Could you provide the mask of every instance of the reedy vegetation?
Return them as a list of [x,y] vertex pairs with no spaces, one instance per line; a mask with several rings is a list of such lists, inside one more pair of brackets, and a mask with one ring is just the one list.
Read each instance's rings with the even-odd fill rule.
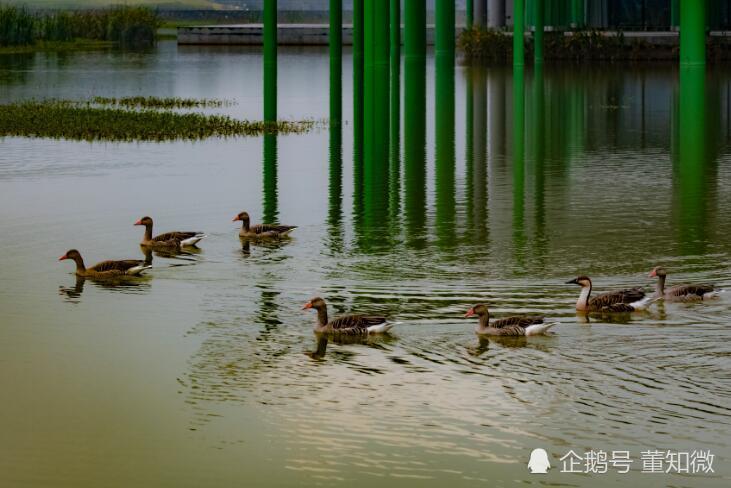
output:
[[120,6],[107,9],[76,11],[44,12],[34,12],[23,7],[0,4],[0,46],[26,46],[41,42],[65,42],[77,39],[84,39],[114,42],[123,46],[131,46],[150,45],[154,43],[156,30],[162,23],[154,9],[146,7]]
[[132,110],[94,106],[92,102],[78,102],[59,100],[39,100],[0,105],[0,136],[17,136],[59,138],[90,141],[149,141],[160,142],[176,140],[199,140],[211,137],[255,136],[267,133],[304,133],[316,126],[315,120],[270,122],[239,120],[223,115],[208,115],[197,113],[181,113],[168,110]]

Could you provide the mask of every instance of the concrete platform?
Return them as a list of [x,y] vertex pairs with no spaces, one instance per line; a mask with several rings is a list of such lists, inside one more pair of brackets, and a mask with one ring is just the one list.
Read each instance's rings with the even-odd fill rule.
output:
[[[219,25],[178,27],[177,34],[177,44],[196,45],[263,45],[263,24],[237,24],[235,25]],[[328,38],[329,26],[325,24],[279,24],[278,29],[278,45],[328,45]],[[352,45],[352,25],[343,25],[343,45]],[[434,37],[434,25],[427,25],[427,43],[432,45]]]

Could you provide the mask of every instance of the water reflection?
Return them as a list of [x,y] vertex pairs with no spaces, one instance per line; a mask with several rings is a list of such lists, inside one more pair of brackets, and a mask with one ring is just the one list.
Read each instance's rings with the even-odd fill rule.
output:
[[407,243],[412,247],[420,248],[426,246],[426,66],[426,62],[423,57],[405,57],[404,76],[404,174],[403,182],[404,190],[404,204],[405,226]]
[[277,138],[276,134],[265,134],[263,137],[263,194],[263,223],[268,224],[272,224],[278,222],[278,191],[277,182],[278,178],[277,143]]
[[454,234],[456,229],[455,166],[455,81],[454,58],[450,53],[436,55],[435,66],[435,166],[436,223],[436,230],[439,245],[444,248],[453,247],[457,241]]

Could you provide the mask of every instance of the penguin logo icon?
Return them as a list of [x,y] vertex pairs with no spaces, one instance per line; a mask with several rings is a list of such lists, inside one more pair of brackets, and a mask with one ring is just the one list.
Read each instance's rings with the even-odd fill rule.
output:
[[528,464],[528,469],[531,474],[546,474],[548,469],[550,469],[551,466],[549,461],[547,452],[541,448],[535,448],[531,453],[530,458]]

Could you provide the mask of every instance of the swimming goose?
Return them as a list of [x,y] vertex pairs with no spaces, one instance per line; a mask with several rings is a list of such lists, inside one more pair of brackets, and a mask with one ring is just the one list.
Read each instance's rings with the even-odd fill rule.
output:
[[178,248],[186,246],[195,246],[201,240],[207,236],[201,232],[170,232],[153,237],[152,236],[153,221],[151,217],[145,216],[137,221],[134,225],[141,225],[145,226],[145,233],[141,245],[157,249],[165,249]]
[[327,305],[322,298],[316,297],[307,302],[302,309],[314,309],[318,312],[317,322],[313,330],[317,333],[355,335],[364,335],[386,333],[392,328],[394,324],[389,324],[386,318],[381,316],[351,315],[342,316],[328,321]]
[[706,284],[688,285],[675,285],[665,290],[665,284],[667,273],[665,269],[661,266],[657,266],[650,271],[649,277],[657,277],[657,281],[655,297],[659,298],[663,298],[668,301],[676,301],[678,302],[706,300],[719,297],[719,292],[715,290],[713,285]]
[[110,278],[117,278],[133,276],[138,276],[147,269],[152,267],[141,260],[126,260],[114,261],[110,260],[101,262],[89,268],[86,268],[82,257],[77,250],[73,249],[60,257],[59,261],[70,259],[76,262],[76,275],[81,277],[97,279]]
[[586,276],[580,276],[566,283],[568,284],[576,284],[582,287],[581,293],[576,305],[576,310],[584,312],[629,312],[646,309],[655,299],[654,297],[646,297],[645,292],[638,288],[626,289],[602,294],[592,298],[590,296],[592,289],[592,283],[590,278]]
[[544,317],[540,316],[531,316],[519,315],[507,317],[495,320],[491,324],[489,321],[489,314],[488,307],[484,304],[477,304],[467,311],[464,317],[472,317],[476,315],[479,317],[479,324],[475,331],[478,335],[513,336],[526,336],[544,334],[552,327],[558,322],[548,323],[544,323]]
[[242,226],[239,232],[239,236],[243,238],[278,238],[287,236],[292,230],[296,229],[296,226],[273,224],[258,224],[251,226],[249,214],[245,211],[240,213],[232,219],[233,222],[242,221]]

